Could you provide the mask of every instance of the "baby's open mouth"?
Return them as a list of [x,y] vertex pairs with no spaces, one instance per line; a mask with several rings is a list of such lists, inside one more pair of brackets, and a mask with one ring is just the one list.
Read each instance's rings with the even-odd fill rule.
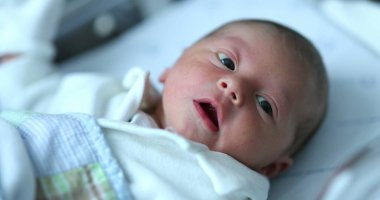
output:
[[219,126],[217,110],[215,106],[208,102],[198,101],[194,101],[195,104],[197,109],[201,116],[204,120],[206,124],[212,131],[216,132],[219,130]]

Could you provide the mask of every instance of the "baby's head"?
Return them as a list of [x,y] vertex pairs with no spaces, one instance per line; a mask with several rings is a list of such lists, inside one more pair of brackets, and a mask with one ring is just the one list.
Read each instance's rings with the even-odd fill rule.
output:
[[319,53],[309,41],[294,31],[281,25],[272,22],[259,20],[242,20],[229,23],[212,32],[185,50],[174,66],[163,73],[159,80],[164,84],[162,103],[157,110],[160,127],[170,127],[188,139],[205,144],[212,150],[228,154],[252,169],[256,170],[269,177],[273,177],[293,164],[292,157],[315,132],[323,120],[326,108],[328,86],[325,69]]

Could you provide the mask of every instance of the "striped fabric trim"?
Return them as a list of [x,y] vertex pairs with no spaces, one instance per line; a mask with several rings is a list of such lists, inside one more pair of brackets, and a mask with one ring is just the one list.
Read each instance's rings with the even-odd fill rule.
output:
[[65,172],[39,178],[37,182],[37,199],[52,199],[56,200],[65,199],[106,199],[104,200],[113,199],[118,199],[105,173],[99,164],[95,163],[83,167],[70,170]]

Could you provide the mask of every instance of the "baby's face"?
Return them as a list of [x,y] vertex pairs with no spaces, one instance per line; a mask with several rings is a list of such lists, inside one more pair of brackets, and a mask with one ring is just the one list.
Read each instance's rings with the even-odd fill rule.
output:
[[163,99],[163,126],[174,128],[178,133],[191,140],[205,144],[212,150],[226,153],[253,169],[258,170],[270,164],[284,155],[285,150],[293,140],[296,126],[299,117],[305,107],[304,96],[307,92],[307,72],[294,61],[288,57],[285,48],[275,36],[275,34],[268,33],[264,26],[253,27],[236,26],[233,31],[229,29],[220,34],[204,39],[186,50],[173,67],[162,75],[161,80],[164,84]]

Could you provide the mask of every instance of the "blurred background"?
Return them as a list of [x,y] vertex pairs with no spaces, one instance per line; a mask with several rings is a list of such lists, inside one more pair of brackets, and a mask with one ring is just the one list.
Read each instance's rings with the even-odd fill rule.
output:
[[[79,55],[84,52],[100,45],[116,37],[144,20],[153,16],[160,12],[170,5],[183,1],[193,1],[191,0],[66,0],[66,5],[63,18],[57,35],[55,39],[55,44],[57,48],[57,53],[55,61],[59,63],[74,56]],[[323,1],[324,0],[303,0],[305,1],[315,3]],[[344,1],[350,2],[357,1],[365,1],[363,0],[341,0]],[[374,2],[380,2],[380,0],[367,0]]]
[[179,0],[66,0],[66,5],[60,28],[56,37],[55,42],[57,49],[56,61],[61,62],[65,60],[104,43],[116,37],[123,32],[147,18],[163,9],[171,3],[181,1]]

